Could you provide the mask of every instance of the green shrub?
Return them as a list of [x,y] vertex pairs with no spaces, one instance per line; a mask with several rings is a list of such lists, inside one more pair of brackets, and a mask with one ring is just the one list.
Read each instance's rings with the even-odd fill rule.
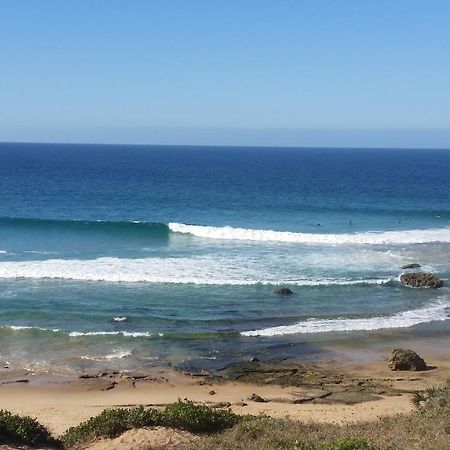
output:
[[61,438],[65,446],[70,447],[82,442],[93,440],[100,437],[113,438],[118,436],[131,429],[151,426],[160,425],[162,421],[162,412],[152,409],[146,410],[142,407],[130,408],[132,409],[123,408],[107,409],[98,415],[91,418],[77,426],[69,428]]
[[238,423],[240,417],[228,410],[215,410],[203,405],[196,405],[189,401],[179,401],[167,406],[164,412],[164,424],[169,427],[183,429],[196,433],[211,433],[220,431],[232,427]]
[[58,446],[58,442],[54,439],[46,428],[36,420],[30,417],[15,415],[5,410],[0,410],[0,442],[13,442],[32,446],[39,445],[47,445]]
[[369,443],[364,439],[352,437],[347,437],[338,440],[332,443],[331,450],[365,450],[370,448]]
[[239,416],[227,410],[216,411],[206,406],[196,405],[189,401],[179,401],[167,406],[164,410],[146,409],[142,407],[108,409],[75,427],[69,428],[63,436],[62,441],[66,447],[70,447],[99,438],[114,438],[131,429],[154,426],[164,426],[186,430],[196,433],[208,433],[220,431],[233,426],[238,422]]

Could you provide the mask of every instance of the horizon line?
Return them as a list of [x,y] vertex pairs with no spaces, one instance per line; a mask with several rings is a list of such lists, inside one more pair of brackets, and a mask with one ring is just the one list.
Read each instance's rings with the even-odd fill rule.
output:
[[59,142],[37,141],[0,141],[0,145],[10,144],[43,145],[89,146],[112,146],[119,147],[123,146],[134,147],[177,147],[225,148],[272,149],[324,149],[347,150],[439,150],[450,151],[450,147],[416,147],[400,146],[396,147],[390,146],[329,146],[286,145],[243,145],[203,144],[187,144],[131,143],[86,142]]

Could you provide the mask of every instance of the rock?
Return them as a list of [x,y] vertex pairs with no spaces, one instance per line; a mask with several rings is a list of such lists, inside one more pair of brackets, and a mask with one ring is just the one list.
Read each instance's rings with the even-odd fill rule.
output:
[[246,403],[242,401],[238,402],[235,402],[234,405],[237,406],[243,407],[247,406],[247,403]]
[[294,394],[289,397],[274,398],[269,401],[281,403],[300,404],[310,402],[314,400],[326,398],[333,393],[329,391],[316,390],[316,391],[305,392]]
[[280,288],[273,292],[276,294],[280,296],[286,296],[294,294],[295,293],[288,288]]
[[249,398],[248,396],[248,400],[256,402],[264,403],[267,402],[267,401],[258,395],[253,393]]
[[210,407],[213,408],[228,408],[232,405],[231,404],[230,402],[216,402],[218,403],[211,404]]
[[403,266],[402,265],[402,269],[409,269],[420,268],[421,266],[420,264],[416,263],[409,263],[411,264],[407,264]]
[[211,395],[215,395],[217,393],[213,390],[212,390],[208,393]]
[[400,370],[421,371],[426,370],[427,366],[425,362],[418,354],[411,350],[407,349],[394,349],[391,357],[388,362],[389,367],[393,370]]
[[29,383],[29,380],[27,379],[13,379],[15,380],[11,380],[0,382],[1,385],[5,384],[22,383]]
[[439,288],[443,286],[444,282],[437,277],[431,273],[425,273],[415,272],[413,273],[405,273],[400,276],[400,281],[404,284],[411,287],[418,287]]

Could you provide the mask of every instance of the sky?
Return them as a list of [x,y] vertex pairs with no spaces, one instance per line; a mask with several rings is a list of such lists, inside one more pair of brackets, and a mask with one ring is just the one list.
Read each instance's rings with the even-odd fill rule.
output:
[[450,147],[450,1],[370,0],[128,0],[0,0],[0,141],[162,144],[402,147]]

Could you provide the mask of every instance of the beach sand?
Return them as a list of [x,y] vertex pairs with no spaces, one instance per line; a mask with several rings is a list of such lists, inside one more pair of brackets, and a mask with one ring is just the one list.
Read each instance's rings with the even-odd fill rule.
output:
[[[30,373],[24,370],[2,369],[0,373],[0,408],[36,418],[57,435],[109,407],[142,405],[159,407],[181,399],[187,399],[217,407],[229,407],[238,414],[267,414],[273,417],[288,417],[300,421],[342,424],[352,422],[375,420],[379,417],[407,413],[412,409],[411,398],[414,391],[441,384],[450,377],[450,361],[445,346],[437,346],[438,341],[410,341],[410,348],[419,347],[432,370],[420,372],[392,372],[385,361],[389,355],[383,350],[377,357],[363,363],[355,362],[324,361],[310,366],[324,379],[324,384],[303,386],[282,385],[269,381],[241,382],[211,377],[194,376],[167,369],[156,369],[148,373],[116,373],[86,374],[82,377]],[[193,437],[188,434],[161,431],[156,435],[165,437],[171,442],[185,442]],[[130,432],[127,436],[135,443],[149,438],[150,430]],[[254,393],[267,401],[260,403],[249,399]],[[140,448],[125,445],[122,437],[122,443],[116,448]],[[340,397],[343,392],[351,397]]]

